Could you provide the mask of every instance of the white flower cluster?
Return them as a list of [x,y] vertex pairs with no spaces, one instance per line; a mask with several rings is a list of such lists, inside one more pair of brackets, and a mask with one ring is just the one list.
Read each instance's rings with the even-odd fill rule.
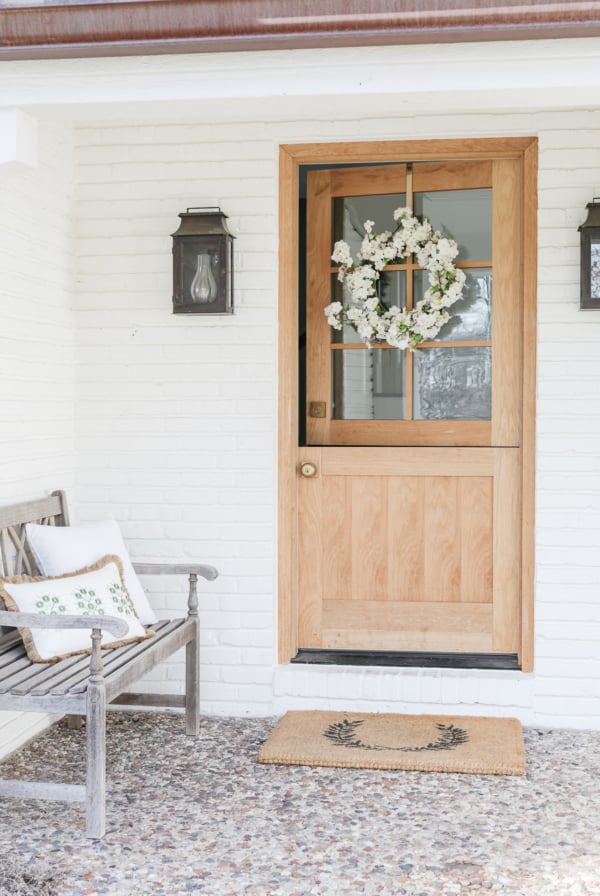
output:
[[[409,208],[400,208],[393,212],[397,230],[374,234],[372,221],[365,222],[365,235],[358,253],[359,264],[354,264],[348,244],[343,241],[336,242],[332,258],[339,266],[338,280],[345,283],[352,300],[351,304],[344,305],[340,302],[333,302],[324,309],[328,322],[333,328],[341,330],[344,322],[351,323],[364,343],[384,342],[401,349],[414,349],[420,342],[433,339],[450,316],[446,309],[460,299],[465,280],[464,272],[454,266],[453,260],[459,252],[456,242],[446,238],[438,231],[434,231],[429,221],[420,222]],[[394,306],[388,308],[379,300],[377,287],[381,271],[389,264],[402,261],[409,255],[414,255],[418,264],[429,272],[429,286],[422,300],[410,311]]]

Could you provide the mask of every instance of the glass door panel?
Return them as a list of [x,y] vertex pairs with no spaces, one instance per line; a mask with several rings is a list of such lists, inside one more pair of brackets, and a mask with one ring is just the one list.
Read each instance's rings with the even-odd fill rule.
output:
[[468,189],[466,190],[441,190],[433,192],[417,192],[414,196],[414,214],[421,219],[427,217],[434,228],[441,231],[443,235],[456,241],[459,248],[458,262],[477,261],[490,261],[492,257],[492,189]]
[[[450,319],[442,328],[434,341],[489,341],[492,337],[492,268],[464,268],[466,279],[462,298],[449,308]],[[429,284],[427,271],[414,271],[413,292],[415,304],[422,299]]]
[[446,348],[422,349],[415,353],[413,406],[415,420],[491,420],[491,348],[487,347],[469,348]]
[[336,420],[405,420],[405,367],[403,353],[391,348],[338,350],[333,352],[333,380],[332,417]]
[[[501,269],[493,273],[493,245],[499,229],[491,226],[500,209],[492,194],[492,162],[420,163],[314,172],[310,175],[307,243],[309,264],[308,290],[307,385],[307,445],[344,445],[484,445],[491,444],[493,395],[492,340],[503,332],[504,323],[495,335],[497,312],[492,310],[492,282],[501,300],[505,290]],[[328,326],[322,309],[333,300],[351,307],[353,299],[337,278],[337,268],[331,259],[334,243],[343,238],[355,260],[365,235],[365,221],[372,221],[375,233],[395,230],[394,210],[411,206],[418,218],[428,218],[433,227],[458,243],[459,252],[454,262],[467,275],[462,299],[448,309],[450,318],[434,340],[422,342],[414,352],[364,344],[356,328],[347,322],[339,332]],[[411,310],[424,296],[430,277],[419,265],[415,256],[410,256],[382,271],[380,283],[381,304]]]
[[338,197],[333,200],[333,241],[344,240],[350,247],[351,253],[355,256],[365,235],[364,222],[370,220],[374,222],[374,231],[378,233],[392,229],[394,222],[393,214],[396,208],[406,206],[406,193],[389,193],[387,194],[363,195],[343,197]]

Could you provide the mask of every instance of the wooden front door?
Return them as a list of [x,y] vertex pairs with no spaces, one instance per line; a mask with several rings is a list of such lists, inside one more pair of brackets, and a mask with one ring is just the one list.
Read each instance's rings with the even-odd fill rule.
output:
[[[523,188],[520,158],[490,159],[334,168],[309,172],[307,180],[306,415],[304,444],[298,448],[298,649],[519,655],[521,643],[521,495]],[[377,232],[393,227],[393,209],[407,205],[460,244],[457,264],[468,275],[463,299],[451,309],[452,318],[432,343],[424,343],[413,353],[379,345],[367,348],[348,325],[340,334],[330,328],[322,309],[341,294],[331,256],[334,240],[345,239],[355,251],[362,237],[364,220],[374,220]],[[412,307],[426,287],[426,273],[411,261],[385,269],[382,288],[389,303]]]

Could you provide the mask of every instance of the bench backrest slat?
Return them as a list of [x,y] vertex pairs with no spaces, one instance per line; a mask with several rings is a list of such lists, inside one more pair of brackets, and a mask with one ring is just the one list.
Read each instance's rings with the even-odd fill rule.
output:
[[0,575],[11,576],[24,574],[35,575],[37,571],[26,545],[25,525],[31,521],[47,525],[68,525],[68,514],[64,492],[55,492],[46,498],[18,503],[0,509]]

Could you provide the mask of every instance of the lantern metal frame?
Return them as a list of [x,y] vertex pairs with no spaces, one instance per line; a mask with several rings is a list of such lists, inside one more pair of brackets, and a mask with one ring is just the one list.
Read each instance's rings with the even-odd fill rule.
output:
[[219,207],[190,207],[179,215],[181,222],[177,230],[172,234],[173,246],[173,314],[233,315],[233,241],[236,237],[227,229],[227,217]]
[[585,310],[600,309],[600,200],[596,196],[592,202],[587,204],[587,219],[578,229],[580,236],[580,258],[581,262],[580,281],[580,309]]

